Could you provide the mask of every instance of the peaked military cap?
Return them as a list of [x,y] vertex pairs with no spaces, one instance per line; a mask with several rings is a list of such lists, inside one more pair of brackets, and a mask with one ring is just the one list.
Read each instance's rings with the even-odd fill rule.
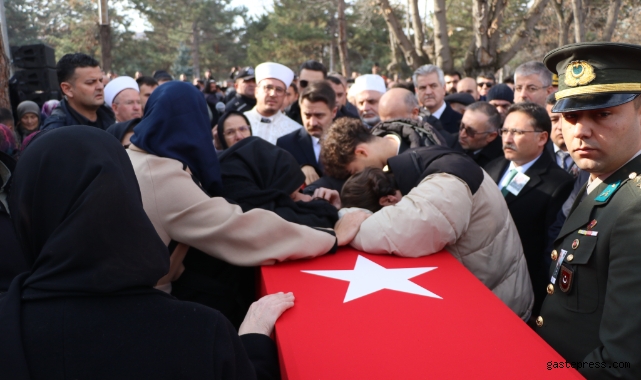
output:
[[545,65],[551,71],[558,74],[559,91],[555,94],[557,101],[551,112],[566,112],[606,108],[618,106],[631,101],[641,93],[641,46],[637,45],[614,43],[594,42],[586,43],[570,44],[551,51],[544,58]]

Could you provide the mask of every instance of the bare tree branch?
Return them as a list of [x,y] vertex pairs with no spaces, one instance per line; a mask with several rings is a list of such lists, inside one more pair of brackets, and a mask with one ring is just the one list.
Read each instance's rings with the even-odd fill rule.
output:
[[611,41],[618,19],[618,12],[621,5],[621,0],[611,0],[609,5],[606,26],[603,35],[603,41]]
[[389,28],[393,33],[395,38],[399,45],[407,63],[412,69],[416,69],[424,64],[429,63],[429,59],[426,55],[421,57],[415,50],[413,45],[403,31],[402,26],[396,16],[395,16],[388,0],[377,0],[377,3],[382,10],[382,14]]
[[582,0],[572,0],[572,7],[574,15],[574,26],[575,42],[579,43],[585,41],[585,26],[584,22],[585,18],[584,10]]
[[347,42],[347,30],[345,14],[345,0],[337,0],[338,16],[338,36],[339,54],[341,63],[341,67],[343,75],[347,77],[351,75],[348,57]]
[[505,46],[498,51],[498,61],[495,67],[498,68],[502,67],[510,61],[528,40],[532,31],[540,18],[544,9],[547,4],[548,0],[535,0],[519,26],[510,40]]
[[434,33],[434,40],[436,60],[436,65],[445,71],[451,71],[453,68],[453,62],[451,52],[449,45],[449,40],[446,16],[445,0],[434,0],[434,11],[433,15]]

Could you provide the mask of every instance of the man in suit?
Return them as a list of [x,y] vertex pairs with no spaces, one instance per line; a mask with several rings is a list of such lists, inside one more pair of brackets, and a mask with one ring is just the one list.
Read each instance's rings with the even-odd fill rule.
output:
[[504,155],[489,163],[485,168],[488,173],[497,183],[504,196],[522,242],[535,295],[534,316],[539,311],[545,295],[545,286],[547,274],[544,257],[546,251],[549,227],[554,222],[563,203],[571,192],[573,183],[572,177],[556,165],[549,155],[543,152],[551,130],[551,122],[544,108],[536,104],[527,102],[513,105],[508,111],[501,133]]
[[446,103],[444,99],[446,92],[444,75],[442,70],[436,66],[427,64],[420,67],[415,71],[412,78],[414,83],[417,98],[421,106],[427,108],[433,116],[439,120],[446,131],[453,134],[457,133],[462,116],[461,114],[455,111]]
[[590,173],[587,185],[582,189],[556,241],[551,256],[553,262],[549,269],[546,288],[548,294],[536,322],[538,334],[569,362],[575,362],[581,374],[589,379],[641,379],[641,283],[641,258],[639,254],[641,215],[641,76],[641,46],[615,43],[583,43],[563,46],[547,54],[544,60],[547,67],[559,74],[559,87],[553,112],[561,113],[564,140],[572,157],[580,169]]
[[328,81],[316,81],[306,86],[300,96],[300,109],[304,128],[294,131],[279,138],[276,145],[288,151],[295,157],[306,177],[304,184],[308,185],[317,180],[323,175],[323,170],[319,160],[320,152],[320,140],[331,125],[337,110],[335,93]]
[[462,119],[458,138],[458,142],[465,151],[479,166],[484,167],[490,162],[495,159],[503,156],[502,144],[499,135],[499,130],[501,126],[501,117],[496,108],[487,102],[474,102],[467,107]]

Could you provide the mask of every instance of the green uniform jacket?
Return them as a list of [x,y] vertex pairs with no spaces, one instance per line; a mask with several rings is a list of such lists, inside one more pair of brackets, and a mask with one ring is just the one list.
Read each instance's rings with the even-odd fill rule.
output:
[[[638,156],[613,174],[580,202],[575,204],[554,244],[553,261],[549,275],[548,293],[543,304],[540,316],[537,320],[537,333],[569,362],[582,362],[578,371],[588,378],[600,379],[619,378],[641,379],[641,187],[641,156]],[[551,280],[563,251],[567,251],[553,286]]]

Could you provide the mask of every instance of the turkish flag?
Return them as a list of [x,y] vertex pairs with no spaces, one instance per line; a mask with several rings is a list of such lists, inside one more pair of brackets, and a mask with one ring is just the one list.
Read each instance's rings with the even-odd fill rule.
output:
[[421,258],[404,258],[387,255],[372,255],[346,248],[334,255],[267,266],[261,269],[261,291],[265,294],[292,291],[296,299],[294,307],[283,314],[276,324],[276,336],[284,379],[502,379],[583,378],[573,368],[558,369],[558,363],[566,361],[452,256],[445,251]]

